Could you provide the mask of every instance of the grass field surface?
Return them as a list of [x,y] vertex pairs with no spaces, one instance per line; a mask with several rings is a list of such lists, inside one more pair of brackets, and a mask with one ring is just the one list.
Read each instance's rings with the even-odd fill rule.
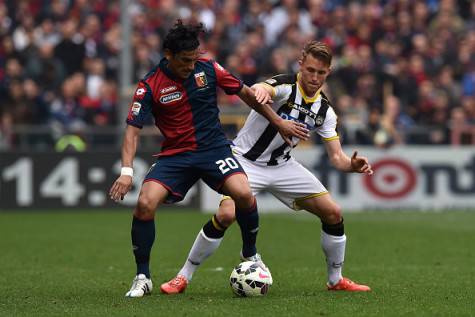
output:
[[221,248],[198,270],[186,292],[177,296],[166,296],[159,293],[160,284],[174,276],[183,263],[198,230],[209,219],[209,215],[169,210],[158,213],[156,221],[157,237],[152,253],[152,276],[155,289],[151,296],[139,299],[123,298],[134,276],[135,269],[130,240],[131,213],[114,211],[78,211],[68,210],[64,212],[8,212],[0,213],[0,316],[475,316],[475,212],[418,213],[414,212],[355,213],[345,215],[346,232],[348,239],[344,275],[358,282],[366,283],[374,289],[368,293],[346,293],[325,291],[326,269],[319,241],[320,225],[316,218],[302,213],[261,215],[261,228],[258,239],[258,248],[273,275],[274,283],[267,296],[259,298],[239,298],[232,295],[228,282],[232,268],[239,263],[240,237],[238,225],[234,225],[228,230]]

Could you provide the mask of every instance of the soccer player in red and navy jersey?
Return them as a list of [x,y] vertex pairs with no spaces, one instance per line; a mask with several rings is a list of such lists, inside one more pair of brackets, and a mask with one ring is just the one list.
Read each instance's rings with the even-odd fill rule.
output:
[[212,60],[200,58],[199,45],[199,36],[203,31],[203,25],[185,25],[179,20],[166,36],[163,45],[165,57],[139,83],[134,95],[127,119],[127,126],[122,147],[122,167],[121,174],[110,189],[110,198],[116,201],[122,199],[131,188],[133,172],[132,166],[137,147],[139,132],[148,116],[152,113],[156,125],[165,138],[156,162],[145,177],[133,215],[131,235],[137,271],[130,290],[125,295],[129,297],[140,297],[152,291],[149,263],[151,249],[155,238],[155,225],[154,220],[155,210],[163,203],[172,203],[182,200],[191,186],[201,179],[209,186],[219,192],[230,196],[236,203],[236,219],[241,229],[243,244],[241,253],[242,259],[258,261],[263,265],[255,246],[258,227],[258,215],[256,202],[243,169],[233,155],[220,123],[217,102],[217,87],[221,88],[228,94],[236,94],[251,107],[263,116],[278,130],[282,137],[290,142],[292,136],[304,139],[308,138],[308,131],[304,125],[292,121],[284,120],[275,113],[269,105],[271,99],[270,95],[256,97],[256,92],[245,85],[216,62]]

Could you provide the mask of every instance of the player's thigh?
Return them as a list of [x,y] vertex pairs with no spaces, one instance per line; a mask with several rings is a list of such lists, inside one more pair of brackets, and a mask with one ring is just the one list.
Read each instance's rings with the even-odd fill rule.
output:
[[226,179],[221,189],[221,191],[232,198],[235,202],[238,207],[243,208],[250,207],[254,200],[254,196],[248,182],[246,175],[242,173],[234,174],[227,178]]
[[254,196],[263,191],[267,189],[273,181],[274,176],[272,172],[272,168],[266,167],[268,166],[259,165],[239,155],[235,155],[235,157],[239,162],[243,168],[247,176],[248,181],[252,192]]
[[[251,189],[252,194],[255,196],[262,191],[266,189],[271,181],[272,175],[266,172],[266,167],[257,165],[243,157],[235,154],[235,159],[237,159],[243,168],[247,175],[247,179]],[[231,224],[235,219],[235,204],[230,196],[223,195],[220,203],[217,215],[219,221],[225,222],[222,224]]]
[[308,199],[314,197],[322,196],[328,194],[327,190],[319,180],[308,170],[299,163],[294,160],[290,160],[281,166],[274,168],[273,174],[274,180],[269,189],[270,192],[277,198],[292,209],[298,210],[303,209],[300,204],[300,202]]
[[173,156],[159,158],[156,163],[152,165],[144,180],[144,185],[150,182],[159,184],[168,190],[168,194],[164,201],[166,203],[172,203],[180,201],[184,198],[189,189],[196,183],[200,176],[194,171],[190,161],[191,153],[181,153]]
[[235,158],[229,146],[223,146],[201,154],[195,161],[196,165],[195,165],[203,180],[210,187],[218,192],[235,198],[233,195],[237,188],[241,187],[245,191],[250,191],[249,186],[245,172],[239,161]]

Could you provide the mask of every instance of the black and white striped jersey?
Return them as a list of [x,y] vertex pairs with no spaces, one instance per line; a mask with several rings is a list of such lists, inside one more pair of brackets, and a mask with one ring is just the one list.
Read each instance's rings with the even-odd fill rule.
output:
[[[306,124],[308,129],[317,133],[326,141],[332,140],[339,137],[336,131],[337,117],[326,96],[320,90],[312,97],[307,97],[297,81],[297,74],[276,75],[263,83],[272,86],[274,91],[272,108],[284,119],[297,121]],[[275,166],[290,159],[290,153],[293,147],[297,145],[300,139],[296,138],[292,138],[292,146],[289,146],[274,127],[265,118],[255,111],[252,110],[242,128],[234,141],[235,147],[233,148],[236,153],[246,158],[259,164],[264,164],[270,166]]]

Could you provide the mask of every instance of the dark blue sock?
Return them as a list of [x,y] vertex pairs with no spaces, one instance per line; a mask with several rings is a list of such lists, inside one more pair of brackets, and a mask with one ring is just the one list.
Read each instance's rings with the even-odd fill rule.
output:
[[254,205],[250,209],[246,210],[240,209],[236,207],[236,219],[240,227],[242,236],[243,244],[242,252],[244,257],[249,257],[255,255],[257,251],[256,246],[256,241],[257,235],[259,228],[259,218],[258,214],[256,201],[254,201]]
[[133,250],[134,255],[137,266],[137,274],[145,274],[149,279],[150,277],[149,263],[151,250],[155,237],[155,225],[154,220],[141,220],[133,216],[132,227],[131,233]]

